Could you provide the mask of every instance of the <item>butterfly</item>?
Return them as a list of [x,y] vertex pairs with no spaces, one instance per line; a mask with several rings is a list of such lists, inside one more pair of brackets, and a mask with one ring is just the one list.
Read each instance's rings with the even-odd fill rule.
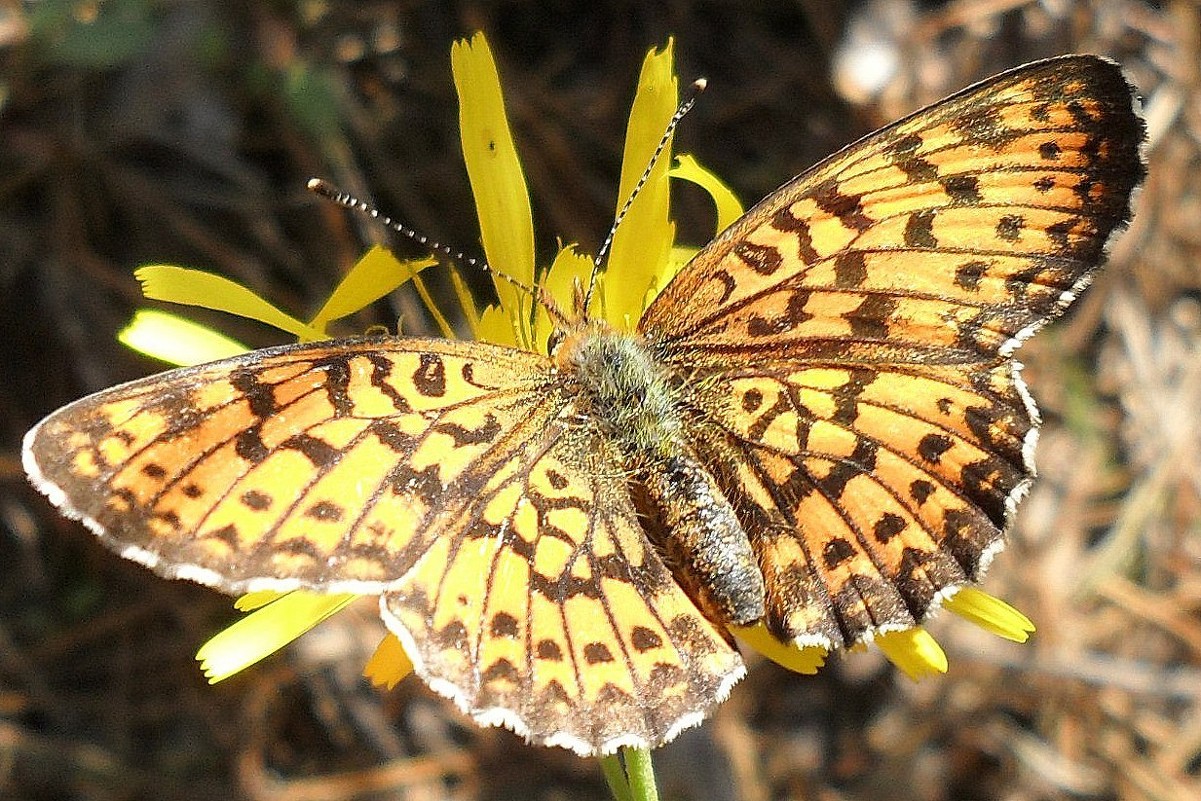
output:
[[781,643],[840,649],[923,622],[948,594],[977,580],[1001,547],[1016,505],[1032,480],[1038,415],[1013,355],[1022,342],[1065,309],[1099,268],[1107,241],[1130,219],[1130,195],[1143,176],[1144,127],[1119,67],[1097,56],[1067,56],[1022,66],[979,83],[855,142],[777,189],[699,252],[649,305],[633,332],[622,333],[583,310],[561,321],[549,356],[480,342],[378,337],[282,346],[145,378],[94,394],[52,413],[25,437],[24,464],[33,483],[68,516],[80,519],[109,547],[165,576],[189,579],[230,592],[303,589],[380,595],[381,615],[430,687],[486,725],[505,725],[535,742],[592,754],[663,743],[705,717],[746,671],[730,629],[760,623]]

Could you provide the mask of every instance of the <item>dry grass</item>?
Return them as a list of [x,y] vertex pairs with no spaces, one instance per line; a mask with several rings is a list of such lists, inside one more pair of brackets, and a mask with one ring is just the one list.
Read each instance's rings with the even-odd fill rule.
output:
[[[19,435],[45,411],[78,395],[155,368],[121,351],[112,338],[139,299],[131,268],[146,261],[199,265],[240,279],[296,312],[312,310],[375,230],[303,195],[304,178],[318,173],[365,195],[432,236],[469,246],[479,237],[458,152],[447,52],[452,38],[482,27],[497,52],[546,254],[558,235],[594,248],[611,213],[625,112],[644,49],[675,33],[682,75],[706,74],[712,87],[681,133],[685,145],[752,199],[851,138],[984,75],[1042,55],[1087,50],[1120,58],[1142,90],[1151,132],[1149,178],[1110,266],[1069,316],[1023,349],[1027,377],[1047,419],[1038,455],[1042,474],[986,587],[1026,611],[1040,628],[1029,645],[1011,646],[952,619],[932,625],[953,663],[946,678],[912,685],[872,653],[855,654],[808,679],[759,663],[714,720],[656,754],[667,798],[961,801],[965,799],[1122,799],[1188,801],[1201,797],[1201,9],[1195,0],[1152,8],[1127,0],[1066,4],[963,0],[935,11],[886,14],[807,3],[590,3],[548,14],[520,4],[335,3],[311,17],[320,4],[149,5],[127,0],[106,5],[130,15],[118,30],[32,18],[31,5],[0,5],[0,366],[0,796],[15,799],[255,799],[605,798],[597,766],[556,751],[528,749],[505,732],[475,730],[413,680],[388,695],[368,689],[357,673],[380,630],[370,606],[342,616],[276,659],[214,689],[203,684],[191,655],[231,615],[225,598],[193,586],[162,581],[110,555],[26,488],[18,463]],[[873,99],[830,64],[868,19],[903,64]],[[351,331],[404,316],[410,330],[421,327],[406,296],[348,323]],[[700,242],[709,223],[696,196],[678,206],[685,238]],[[261,345],[271,333],[245,325],[235,332]]]

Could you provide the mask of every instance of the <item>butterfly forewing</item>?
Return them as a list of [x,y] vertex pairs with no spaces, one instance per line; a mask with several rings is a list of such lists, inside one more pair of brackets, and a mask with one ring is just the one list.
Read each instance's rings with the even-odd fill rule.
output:
[[1129,217],[1129,195],[1144,173],[1139,153],[1144,127],[1133,111],[1131,90],[1115,64],[1096,57],[1074,56],[1034,64],[997,76],[866,137],[776,190],[706,247],[659,296],[644,315],[641,328],[696,361],[734,351],[753,352],[756,357],[820,359],[824,354],[845,361],[948,360],[995,353],[1007,339],[1055,313],[1070,290],[1099,267],[1109,233]]
[[697,255],[650,306],[639,327],[679,371],[692,379],[703,435],[696,438],[745,516],[768,581],[769,621],[782,638],[840,646],[921,620],[939,595],[977,577],[997,548],[1014,505],[1031,477],[1037,416],[1011,356],[1021,341],[1065,307],[1100,265],[1107,239],[1128,219],[1130,194],[1144,174],[1139,149],[1145,132],[1118,66],[1097,57],[1073,56],[1032,64],[988,80],[858,141],[774,192]]
[[418,340],[361,340],[282,347],[143,379],[90,396],[51,415],[27,436],[26,464],[35,481],[71,515],[82,518],[110,546],[168,575],[195,578],[226,590],[313,588],[379,592],[407,569],[438,534],[448,511],[465,504],[526,440],[535,440],[566,399],[547,391],[546,360],[534,354],[480,345]]

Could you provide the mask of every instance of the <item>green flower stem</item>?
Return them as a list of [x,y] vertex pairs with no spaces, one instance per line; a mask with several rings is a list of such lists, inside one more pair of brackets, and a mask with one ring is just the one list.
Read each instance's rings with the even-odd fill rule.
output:
[[650,752],[648,749],[623,748],[620,753],[601,757],[601,767],[616,801],[658,801],[658,795]]
[[658,801],[658,795],[651,757],[649,749],[626,749],[622,751],[625,761],[627,774],[632,797],[637,801]]

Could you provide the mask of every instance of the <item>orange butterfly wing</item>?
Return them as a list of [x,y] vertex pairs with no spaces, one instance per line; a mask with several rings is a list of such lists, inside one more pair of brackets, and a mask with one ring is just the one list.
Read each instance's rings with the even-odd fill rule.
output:
[[1132,91],[1115,64],[1093,56],[1072,56],[1031,64],[987,80],[858,141],[777,190],[707,246],[654,301],[639,328],[695,389],[694,447],[704,454],[743,518],[768,584],[768,626],[781,640],[836,647],[920,622],[939,598],[980,574],[1001,543],[1015,505],[1030,482],[1038,416],[1012,355],[1024,339],[1063,310],[1099,267],[1109,235],[1128,220],[1130,194],[1142,177],[1143,125],[1132,108]]

